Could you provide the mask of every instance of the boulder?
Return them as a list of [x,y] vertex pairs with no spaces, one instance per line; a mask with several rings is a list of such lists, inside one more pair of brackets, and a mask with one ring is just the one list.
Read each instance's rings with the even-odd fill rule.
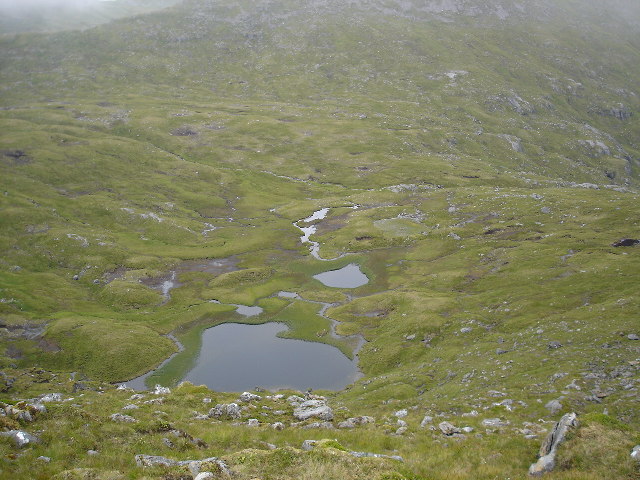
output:
[[258,395],[250,393],[251,392],[244,392],[240,395],[239,400],[243,402],[250,402],[260,400],[262,397]]
[[157,384],[156,384],[154,389],[153,394],[158,395],[164,395],[169,394],[171,393],[170,389],[166,387],[162,387],[161,385]]
[[422,420],[420,424],[420,427],[425,428],[425,427],[433,422],[433,417],[428,415],[426,415]]
[[241,415],[240,407],[235,403],[231,403],[229,404],[218,404],[214,407],[208,413],[209,417],[218,418],[222,418],[239,419]]
[[137,421],[136,419],[128,415],[121,414],[119,413],[115,413],[110,416],[110,419],[115,422],[122,423],[136,423]]
[[540,449],[538,461],[530,466],[529,473],[532,476],[540,476],[553,470],[555,466],[555,458],[558,446],[564,441],[568,432],[572,429],[577,428],[578,424],[577,415],[574,413],[567,413],[556,424],[543,442]]
[[459,429],[449,422],[443,421],[445,422],[441,422],[438,426],[441,432],[445,435],[450,436],[454,434],[460,433]]
[[481,422],[484,427],[489,428],[503,428],[509,425],[511,423],[510,422],[506,420],[502,420],[498,418],[493,418],[489,419],[485,419]]
[[555,414],[559,412],[562,408],[562,404],[557,400],[552,400],[545,405],[545,408],[549,410],[551,414]]
[[326,421],[331,421],[334,417],[332,409],[323,402],[325,401],[317,400],[309,400],[302,403],[297,407],[294,410],[293,414],[296,419],[302,421],[312,418],[317,418]]
[[19,448],[23,448],[31,444],[35,444],[40,442],[39,438],[24,431],[18,430],[11,430],[6,432],[0,432],[0,436],[4,436],[10,438],[14,442],[15,446]]

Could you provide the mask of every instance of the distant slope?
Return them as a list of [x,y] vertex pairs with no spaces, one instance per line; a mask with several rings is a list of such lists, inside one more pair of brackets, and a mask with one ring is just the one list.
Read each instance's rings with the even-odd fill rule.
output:
[[68,30],[86,29],[116,19],[148,12],[169,6],[179,2],[179,0],[22,0],[18,2],[8,1],[0,2],[0,34],[13,34],[27,32],[50,32]]

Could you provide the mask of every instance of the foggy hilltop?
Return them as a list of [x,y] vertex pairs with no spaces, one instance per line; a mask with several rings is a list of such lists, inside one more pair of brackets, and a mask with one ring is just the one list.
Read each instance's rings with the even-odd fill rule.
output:
[[640,2],[620,0],[305,0],[0,0],[0,477],[21,480],[480,480],[546,478],[557,480],[637,479],[640,472],[640,209]]

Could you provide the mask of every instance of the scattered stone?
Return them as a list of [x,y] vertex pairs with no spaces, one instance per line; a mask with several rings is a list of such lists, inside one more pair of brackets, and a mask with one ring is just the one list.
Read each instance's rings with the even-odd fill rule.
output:
[[239,419],[241,415],[239,406],[235,403],[231,403],[229,404],[218,404],[214,407],[208,413],[209,417],[220,418],[224,418],[222,417],[233,419]]
[[635,341],[640,340],[640,337],[636,334],[630,334],[626,337],[630,340],[631,340]]
[[121,409],[124,410],[132,410],[139,409],[139,407],[137,405],[133,404],[128,404]]
[[300,405],[305,402],[305,399],[301,397],[294,395],[292,395],[287,398],[287,402],[293,406],[296,407]]
[[548,207],[542,207],[540,211],[542,212],[540,213],[547,214],[551,213],[551,209]]
[[557,400],[552,400],[545,405],[545,408],[549,410],[551,414],[557,414],[562,408],[562,404]]
[[[214,457],[198,460],[189,460],[177,461],[161,456],[156,456],[139,454],[135,456],[135,460],[138,467],[155,467],[159,466],[164,467],[187,467],[193,478],[197,478],[200,473],[205,473],[215,469],[217,473],[227,476],[232,476],[233,472],[228,467],[225,462]],[[207,468],[207,472],[202,472],[203,468]]]
[[163,437],[162,440],[163,444],[167,447],[173,449],[171,448],[175,448],[175,446],[173,442],[169,439],[165,437]]
[[408,425],[406,421],[399,419],[397,421],[397,425],[400,427],[407,427]]
[[408,412],[405,408],[394,413],[394,417],[395,416],[399,418],[403,418],[407,416],[408,414]]
[[145,396],[144,394],[135,394],[131,396],[129,400],[133,401],[140,400],[146,397]]
[[45,394],[38,397],[38,403],[56,402],[60,402],[63,398],[62,394],[58,393],[51,393],[49,394]]
[[280,422],[276,422],[271,425],[271,426],[274,430],[279,431],[283,430],[285,427],[284,423]]
[[202,480],[211,479],[215,478],[214,474],[210,472],[200,472],[195,478],[194,476],[194,480]]
[[552,430],[543,442],[540,449],[538,461],[530,466],[529,471],[529,475],[534,476],[540,476],[553,470],[555,466],[555,458],[558,446],[564,441],[567,433],[570,429],[578,427],[577,415],[574,413],[567,413],[556,424]]
[[44,456],[40,456],[36,458],[38,459],[37,460],[41,461],[45,463],[50,463],[52,458]]
[[243,402],[248,402],[260,400],[262,397],[258,395],[248,392],[244,392],[240,395],[239,400]]
[[470,327],[464,327],[460,329],[460,333],[467,334],[465,333],[470,333],[472,330],[472,328]]
[[328,422],[314,422],[307,425],[302,428],[304,429],[313,429],[318,428],[333,429],[335,428],[332,423],[327,421]]
[[408,427],[406,426],[402,426],[396,430],[395,434],[398,435],[402,435],[408,431]]
[[384,458],[396,460],[401,462],[405,462],[401,456],[391,456],[380,454],[371,453],[365,452],[358,452],[352,451],[348,453],[357,458],[363,458],[367,457],[376,458]]
[[548,344],[548,347],[550,350],[562,348],[563,346],[560,342],[556,341],[553,341]]
[[424,428],[425,427],[433,422],[433,417],[426,415],[423,419],[420,424],[420,427]]
[[322,400],[309,400],[302,403],[294,410],[293,414],[296,419],[302,421],[315,417],[327,421],[331,421],[334,417],[332,409]]
[[443,434],[449,436],[460,433],[460,429],[459,429],[449,422],[445,421],[439,424],[438,427]]
[[202,402],[206,404],[212,403],[212,399],[208,397],[204,398],[203,398]]
[[124,423],[136,423],[137,421],[136,419],[128,415],[121,414],[119,413],[115,413],[110,416],[110,419],[115,422]]
[[26,432],[18,430],[11,430],[6,432],[0,432],[0,436],[4,436],[10,438],[18,448],[23,448],[30,444],[39,443],[40,439],[37,437]]
[[503,428],[509,425],[511,423],[510,422],[506,420],[502,420],[498,418],[493,418],[489,419],[485,419],[481,422],[484,427],[489,428]]
[[414,334],[409,334],[411,335],[406,335],[405,338],[407,341],[411,341],[415,339],[416,337],[416,335]]
[[508,353],[508,350],[502,349],[503,348],[499,348],[495,350],[497,355],[502,355]]
[[254,418],[247,420],[247,426],[252,427],[258,427],[259,425],[259,420],[257,419],[252,419]]
[[626,247],[633,246],[637,244],[640,244],[640,240],[636,239],[625,238],[613,243],[612,246],[615,247]]
[[304,451],[311,451],[317,445],[317,441],[315,440],[307,440],[303,441],[301,448]]
[[157,384],[156,383],[154,391],[152,393],[156,395],[164,395],[169,394],[171,393],[170,389],[166,387],[162,387],[161,385]]
[[640,462],[640,445],[638,445],[633,448],[631,453],[630,456],[634,459]]
[[468,434],[473,432],[475,430],[471,427],[467,426],[462,428],[462,432],[466,433]]
[[99,452],[96,450],[91,449],[87,451],[87,455],[91,456],[95,456],[99,455]]

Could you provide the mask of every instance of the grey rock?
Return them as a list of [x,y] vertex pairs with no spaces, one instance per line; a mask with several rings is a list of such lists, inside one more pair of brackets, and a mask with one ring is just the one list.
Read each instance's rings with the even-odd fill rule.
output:
[[638,445],[633,448],[631,453],[630,455],[631,457],[639,462],[640,462],[640,445]]
[[551,414],[555,414],[559,412],[562,408],[563,407],[561,403],[557,400],[552,400],[545,405],[545,408],[549,410]]
[[549,214],[551,213],[551,209],[548,207],[542,207],[540,211],[541,211],[541,213],[545,214]]
[[464,327],[460,329],[460,333],[467,334],[465,333],[470,333],[472,330],[472,328],[470,327]]
[[332,409],[320,400],[309,400],[304,402],[294,409],[293,415],[298,420],[302,421],[311,418],[318,418],[325,421],[331,421],[334,417]]
[[562,348],[563,346],[560,342],[556,341],[553,341],[548,344],[548,347],[550,350]]
[[293,406],[295,407],[300,405],[305,402],[305,399],[301,397],[294,395],[290,395],[292,396],[287,397],[287,402]]
[[318,428],[333,429],[335,428],[332,423],[327,421],[328,422],[314,422],[307,425],[302,428],[306,429],[313,429]]
[[352,429],[356,427],[355,421],[354,423],[352,418],[351,420],[351,418],[339,423],[337,426],[337,428],[342,429]]
[[259,425],[259,420],[257,419],[252,419],[254,418],[247,420],[247,426],[252,427],[258,427]]
[[276,422],[271,425],[271,426],[274,430],[279,431],[283,430],[285,427],[284,423],[280,422]]
[[243,402],[250,402],[260,400],[262,397],[259,395],[254,394],[249,392],[244,392],[240,395],[239,400]]
[[438,427],[443,434],[449,436],[450,436],[454,434],[460,433],[460,429],[459,429],[449,422],[446,421],[439,423]]
[[505,354],[508,353],[508,350],[503,349],[499,348],[497,349],[496,350],[496,354],[499,355]]
[[36,458],[38,459],[37,460],[41,461],[45,463],[50,463],[52,458],[44,456],[40,456]]
[[194,480],[202,480],[211,479],[215,478],[215,475],[213,473],[209,472],[200,472],[196,477],[195,475]]
[[133,404],[128,404],[121,409],[124,410],[132,410],[139,409],[139,407],[137,405]]
[[558,446],[563,442],[569,430],[579,427],[576,413],[567,413],[556,424],[543,442],[540,449],[538,461],[530,466],[529,473],[532,476],[540,476],[553,470],[555,466],[555,458]]
[[357,458],[384,458],[396,460],[402,462],[404,461],[402,457],[400,456],[391,456],[380,454],[371,453],[365,452],[358,452],[352,451],[348,453]]
[[19,448],[23,448],[30,444],[35,444],[40,442],[40,439],[36,436],[20,430],[11,430],[6,432],[0,432],[0,436],[4,436],[10,438],[14,442],[15,446]]
[[317,441],[315,440],[306,440],[304,441],[303,442],[301,448],[304,451],[309,451],[313,449],[317,445]]
[[110,416],[110,419],[115,422],[122,423],[136,423],[137,421],[136,419],[128,415],[121,414],[119,413],[115,413]]
[[405,408],[394,413],[394,417],[395,416],[399,418],[403,418],[407,416],[408,414],[408,412]]
[[466,433],[468,434],[473,432],[475,430],[471,427],[467,426],[462,428],[462,432]]
[[175,446],[173,442],[169,439],[165,437],[161,439],[163,440],[162,441],[165,446],[169,448],[175,448]]
[[226,463],[216,457],[212,457],[200,460],[187,460],[177,461],[161,456],[146,455],[140,454],[135,456],[135,460],[138,467],[155,467],[160,466],[165,467],[184,466],[188,467],[191,474],[196,479],[200,473],[206,473],[201,471],[203,465],[211,464],[215,464],[221,474],[225,476],[231,476],[232,473]]
[[152,393],[156,395],[164,395],[169,394],[171,393],[170,389],[166,387],[162,387],[161,385],[157,384],[156,383],[154,391]]
[[503,428],[509,425],[510,423],[509,421],[500,419],[501,418],[489,418],[491,419],[486,419],[482,420],[481,424],[485,427],[488,428]]
[[240,407],[235,403],[228,404],[218,404],[209,411],[209,417],[218,418],[222,418],[239,419],[241,416]]
[[626,336],[629,340],[633,340],[635,341],[640,340],[640,337],[636,334],[630,334]]
[[61,393],[51,393],[49,394],[45,394],[38,397],[38,403],[57,402],[58,402],[62,401],[63,397]]
[[406,421],[399,419],[397,421],[397,425],[400,427],[407,427],[408,425]]
[[396,430],[395,434],[398,435],[402,435],[408,431],[408,427],[406,426],[402,426]]
[[136,455],[135,457],[136,465],[139,467],[149,467],[162,466],[167,467],[174,466],[178,463],[174,460],[172,460],[162,456],[142,455]]
[[91,449],[87,451],[87,455],[91,456],[95,456],[99,455],[99,452],[96,450]]
[[432,423],[433,421],[433,417],[426,415],[421,422],[420,425],[423,428]]

